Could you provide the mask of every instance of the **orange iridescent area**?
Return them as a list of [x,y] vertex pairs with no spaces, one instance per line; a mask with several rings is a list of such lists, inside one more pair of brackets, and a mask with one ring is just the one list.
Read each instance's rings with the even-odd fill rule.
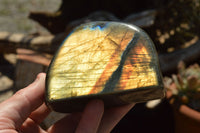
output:
[[125,63],[124,66],[123,70],[122,74],[123,73],[116,88],[120,90],[123,90],[137,88],[150,86],[155,85],[157,84],[157,80],[156,75],[154,68],[151,67],[150,64],[152,57],[153,56],[149,54],[146,48],[147,47],[144,47],[142,43],[138,43],[130,52],[128,58]]
[[50,68],[48,82],[48,89],[49,99],[52,100],[72,97],[92,94],[105,93],[111,93],[117,91],[140,88],[142,87],[157,86],[158,84],[158,80],[156,75],[157,63],[157,58],[154,50],[152,47],[151,41],[147,40],[144,36],[140,35],[140,31],[132,27],[118,23],[108,23],[104,25],[85,25],[78,28],[66,39],[60,49],[52,63]]

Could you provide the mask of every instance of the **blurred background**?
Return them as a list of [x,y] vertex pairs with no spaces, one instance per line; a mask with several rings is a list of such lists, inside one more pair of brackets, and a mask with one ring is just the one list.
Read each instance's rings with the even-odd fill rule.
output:
[[[30,34],[40,32],[46,34],[50,33],[44,28],[37,23],[29,19],[28,16],[31,11],[47,11],[52,12],[56,11],[59,7],[61,3],[61,1],[57,0],[58,1],[48,0],[32,0],[28,1],[24,0],[16,0],[18,1],[12,0],[1,0],[0,3],[0,32],[2,33],[9,32],[10,34],[21,33],[26,34]],[[17,62],[16,53],[15,51],[11,52],[9,52],[1,50],[0,57],[0,101],[1,101],[12,95],[14,87],[15,73],[16,64]],[[5,47],[7,47],[6,44]]]
[[[139,0],[141,1],[133,0],[98,0],[94,1],[90,0],[75,0],[71,1],[61,0],[8,0],[1,0],[0,3],[0,102],[11,96],[18,90],[25,87],[33,81],[39,72],[46,72],[53,55],[63,40],[71,31],[75,27],[83,23],[100,20],[125,22],[139,26],[147,32],[155,44],[159,57],[161,70],[163,75],[163,81],[167,91],[165,99],[137,104],[121,121],[113,130],[112,133],[137,132],[144,133],[148,132],[161,133],[185,133],[190,132],[195,133],[200,131],[200,116],[199,112],[200,108],[200,70],[199,66],[200,52],[200,43],[199,39],[200,33],[200,0]],[[64,114],[54,112],[40,125],[44,128],[48,128],[50,124],[61,118]]]

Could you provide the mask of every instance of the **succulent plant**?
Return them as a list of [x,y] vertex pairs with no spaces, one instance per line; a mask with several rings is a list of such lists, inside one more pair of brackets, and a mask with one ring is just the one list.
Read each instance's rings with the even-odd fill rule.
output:
[[175,100],[187,105],[192,108],[200,111],[200,66],[197,64],[192,65],[187,68],[185,66],[184,62],[180,62],[178,66],[178,72],[176,75],[174,74],[170,77],[172,78],[166,77],[164,79],[164,84],[168,91],[171,91],[172,95],[172,97],[170,100],[170,101],[172,104]]

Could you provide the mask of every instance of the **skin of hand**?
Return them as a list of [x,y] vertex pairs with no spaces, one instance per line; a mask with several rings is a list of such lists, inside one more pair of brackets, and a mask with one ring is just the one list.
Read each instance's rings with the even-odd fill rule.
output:
[[79,113],[74,113],[66,115],[65,117],[58,121],[53,125],[48,128],[47,130],[43,130],[39,125],[48,115],[50,113],[50,109],[46,106],[44,102],[45,81],[46,73],[39,73],[35,81],[27,87],[18,91],[11,97],[0,104],[0,133],[75,133],[109,133],[114,127],[122,118],[135,104],[123,105],[125,106],[116,107],[108,109],[104,109],[104,103],[100,100],[93,100],[88,103],[85,108],[83,112]]

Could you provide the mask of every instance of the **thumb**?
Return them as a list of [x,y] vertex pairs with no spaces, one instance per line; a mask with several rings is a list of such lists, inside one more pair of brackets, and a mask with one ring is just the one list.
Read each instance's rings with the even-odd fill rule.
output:
[[4,122],[3,123],[0,127],[1,130],[1,128],[8,129],[18,129],[27,118],[30,114],[33,111],[41,105],[43,105],[42,104],[44,100],[45,80],[45,78],[46,74],[42,73],[40,74],[39,74],[34,82],[27,87],[23,89],[20,90],[10,98],[2,103],[0,105],[0,123]]

